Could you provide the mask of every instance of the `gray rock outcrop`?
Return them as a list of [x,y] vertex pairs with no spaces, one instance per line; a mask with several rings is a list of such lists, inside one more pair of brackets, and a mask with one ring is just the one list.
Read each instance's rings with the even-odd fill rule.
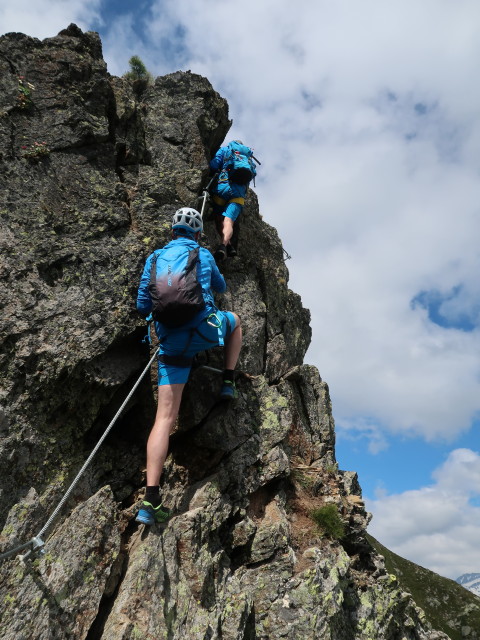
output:
[[[155,410],[155,375],[144,381],[46,535],[45,554],[22,561],[17,555],[0,564],[1,639],[6,640],[96,639],[109,640],[197,640],[331,639],[435,640],[448,637],[431,629],[421,610],[390,574],[364,535],[368,520],[355,472],[338,471],[334,449],[334,428],[328,387],[314,367],[302,363],[311,338],[308,312],[288,286],[288,274],[278,233],[262,220],[253,190],[240,224],[238,256],[222,266],[229,288],[217,303],[241,315],[245,336],[238,381],[240,396],[234,408],[215,404],[220,382],[214,371],[196,368],[188,384],[161,484],[165,501],[176,513],[167,526],[145,529],[132,519],[143,489],[144,448]],[[0,500],[1,552],[31,539],[45,523],[149,359],[148,348],[141,342],[146,329],[135,311],[136,289],[146,255],[169,240],[171,213],[180,206],[196,206],[208,175],[208,161],[229,132],[228,106],[206,79],[184,71],[157,78],[152,85],[141,87],[108,75],[98,36],[71,25],[55,37],[41,41],[18,33],[0,38],[1,321]],[[312,519],[312,511],[332,504],[343,532],[337,535]],[[204,244],[211,249],[216,241],[214,223],[207,215]],[[208,363],[221,367],[221,352],[213,352]]]

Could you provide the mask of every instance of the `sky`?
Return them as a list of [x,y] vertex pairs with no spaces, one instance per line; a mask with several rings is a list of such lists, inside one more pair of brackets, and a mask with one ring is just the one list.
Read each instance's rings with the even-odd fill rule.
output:
[[122,76],[132,55],[139,55],[154,76],[185,69],[206,76],[218,92],[228,100],[233,127],[227,139],[241,138],[262,162],[255,187],[264,219],[276,228],[289,255],[290,284],[312,314],[313,341],[304,361],[316,365],[330,389],[337,434],[336,455],[341,469],[357,471],[368,510],[374,515],[368,531],[396,553],[453,580],[465,572],[480,572],[480,376],[480,84],[477,79],[480,56],[480,5],[477,0],[290,0],[211,0],[3,0],[0,6],[0,33],[19,31],[41,39],[53,36],[71,23],[100,33],[109,73]]

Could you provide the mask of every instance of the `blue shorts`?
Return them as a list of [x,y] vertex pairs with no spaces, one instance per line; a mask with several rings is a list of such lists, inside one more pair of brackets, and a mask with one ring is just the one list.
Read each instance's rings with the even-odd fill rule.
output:
[[219,182],[216,186],[214,194],[224,201],[223,205],[215,202],[215,198],[213,198],[213,207],[214,213],[222,215],[231,219],[234,223],[243,209],[243,205],[237,202],[231,202],[232,199],[239,198],[245,199],[247,189],[245,186],[241,185],[232,184],[228,182]]
[[[162,341],[159,356],[180,356],[186,358],[192,358],[196,353],[218,346],[220,342],[220,334],[224,341],[228,338],[236,326],[235,316],[229,311],[216,311],[215,315],[218,319],[220,327],[215,327],[206,322],[206,318],[200,322],[196,330],[190,330],[174,331],[168,334]],[[186,383],[190,374],[191,366],[179,366],[164,363],[159,360],[158,365],[158,385],[177,384]]]
[[243,206],[238,203],[231,202],[226,205],[220,205],[216,203],[213,203],[213,211],[215,214],[230,218],[234,223],[238,217],[243,210]]
[[229,203],[226,208],[222,215],[229,218],[230,218],[234,223],[242,211],[243,210],[243,206],[238,203]]

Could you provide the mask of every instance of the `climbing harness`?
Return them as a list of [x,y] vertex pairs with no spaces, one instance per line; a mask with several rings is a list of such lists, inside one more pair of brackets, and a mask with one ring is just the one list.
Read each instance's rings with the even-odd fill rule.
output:
[[211,313],[206,319],[207,324],[215,328],[217,328],[218,332],[219,346],[224,346],[224,342],[223,335],[221,330],[222,324],[216,313]]
[[[187,341],[181,353],[176,355],[162,354],[158,353],[160,346],[157,350],[158,356],[157,358],[160,363],[170,366],[185,368],[194,366],[195,356],[190,357],[185,355],[195,333],[199,335],[206,341],[215,344],[215,342],[210,340],[200,331],[199,326],[190,329]],[[211,326],[218,329],[218,346],[224,346],[224,340],[222,332],[222,323],[215,311],[211,313],[200,322],[206,321]],[[146,318],[147,326],[147,332],[142,341],[151,345],[151,324],[153,320],[152,313]],[[203,368],[221,374],[222,370],[210,366],[197,364],[195,368]],[[168,336],[160,342],[164,343]]]
[[26,543],[17,546],[7,551],[0,554],[0,561],[17,554],[18,551],[31,547],[27,553],[22,556],[22,560],[27,559],[31,554],[44,553],[44,542],[42,538],[58,514],[87,468],[103,442],[119,417],[143,378],[149,370],[160,349],[160,345],[158,347],[121,406],[113,418],[98,442],[83,465],[75,478],[46,523],[36,536]]
[[215,203],[221,206],[225,205],[226,204],[235,203],[239,204],[243,206],[245,203],[245,199],[242,197],[236,197],[229,200],[228,201],[215,194],[213,194],[212,198]]
[[[184,347],[180,354],[173,355],[165,354],[158,354],[158,360],[163,364],[184,368],[191,367],[194,360],[194,356],[187,356],[185,355],[190,345],[194,335],[196,333],[204,340],[212,344],[213,345],[224,346],[224,340],[222,332],[222,324],[216,313],[214,311],[201,320],[198,326],[190,328],[189,331],[188,338]],[[204,321],[211,326],[218,330],[218,343],[215,341],[208,338],[200,331],[200,326]],[[161,344],[163,344],[168,340],[168,335],[160,340]]]

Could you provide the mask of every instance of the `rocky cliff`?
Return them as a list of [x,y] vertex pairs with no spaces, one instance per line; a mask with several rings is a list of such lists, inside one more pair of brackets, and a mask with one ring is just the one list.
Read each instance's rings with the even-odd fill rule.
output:
[[[93,639],[112,640],[169,639],[236,640],[271,639],[440,639],[448,636],[432,630],[422,611],[399,585],[364,535],[368,519],[355,473],[338,470],[334,450],[334,429],[328,387],[315,368],[302,363],[310,340],[309,313],[288,286],[288,274],[278,233],[262,220],[253,190],[239,227],[238,255],[222,267],[229,289],[217,302],[241,315],[246,339],[240,360],[239,399],[233,408],[214,403],[220,380],[212,369],[195,368],[188,385],[162,483],[165,501],[176,513],[166,526],[147,529],[132,520],[144,484],[144,448],[155,409],[155,377],[146,377],[46,534],[44,554],[8,558],[0,564],[1,639],[8,640]],[[173,73],[145,87],[108,75],[97,33],[84,33],[74,25],[43,42],[18,33],[0,38],[1,319],[0,506],[3,552],[39,533],[149,359],[149,349],[142,341],[146,329],[134,308],[137,286],[146,255],[168,240],[171,213],[180,206],[196,206],[208,174],[208,161],[229,132],[228,106],[205,79],[187,72]],[[214,226],[207,213],[204,245],[211,248],[216,240]],[[209,365],[219,367],[222,353],[212,353]]]

